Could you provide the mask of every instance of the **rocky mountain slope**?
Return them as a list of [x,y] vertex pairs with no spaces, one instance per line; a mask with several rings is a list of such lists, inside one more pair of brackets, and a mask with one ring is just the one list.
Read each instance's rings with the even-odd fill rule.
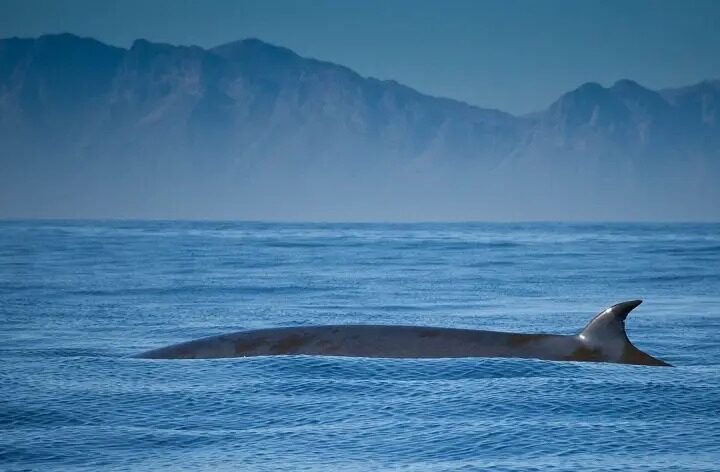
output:
[[[137,41],[127,50],[89,39],[66,34],[0,41],[0,216],[254,218],[305,219],[686,219],[720,217],[720,202],[714,179],[720,176],[720,81],[708,81],[684,88],[655,91],[624,79],[607,88],[591,82],[563,95],[545,110],[522,117],[423,94],[395,82],[365,78],[343,66],[301,57],[289,50],[250,38],[209,49]],[[616,185],[612,196],[601,195],[607,185]],[[637,204],[628,211],[628,193]]]

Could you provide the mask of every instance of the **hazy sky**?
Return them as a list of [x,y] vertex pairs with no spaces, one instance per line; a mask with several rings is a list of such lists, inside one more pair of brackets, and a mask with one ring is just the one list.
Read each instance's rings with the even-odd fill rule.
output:
[[396,80],[430,94],[455,98],[474,104],[519,113],[531,112],[545,107],[560,94],[590,80],[608,85],[620,78],[630,78],[653,88],[691,84],[707,78],[720,78],[720,1],[516,1],[504,0],[482,1],[346,1],[128,0],[118,1],[82,0],[0,0],[0,36],[35,36],[45,33],[69,32],[126,47],[136,38],[180,44],[211,46],[242,38],[255,37],[296,50],[299,54],[340,63],[365,75]]

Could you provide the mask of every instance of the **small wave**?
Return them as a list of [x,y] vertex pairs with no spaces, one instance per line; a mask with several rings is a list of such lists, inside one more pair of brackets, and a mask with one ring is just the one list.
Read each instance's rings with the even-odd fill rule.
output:
[[264,294],[290,294],[295,293],[318,292],[323,291],[328,289],[320,287],[303,285],[267,286],[253,285],[237,286],[231,286],[183,285],[175,287],[121,288],[123,289],[105,289],[71,290],[64,293],[72,295],[106,297],[141,296],[164,296],[182,294],[239,294],[243,295]]

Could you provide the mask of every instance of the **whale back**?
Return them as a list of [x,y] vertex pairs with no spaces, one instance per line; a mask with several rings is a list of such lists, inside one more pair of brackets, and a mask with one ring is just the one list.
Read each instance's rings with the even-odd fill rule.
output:
[[[613,362],[632,364],[656,366],[669,366],[670,364],[651,356],[634,346],[630,341],[626,332],[625,321],[630,312],[643,302],[639,300],[633,300],[616,304],[596,315],[578,335],[583,344],[583,352],[577,354],[581,356],[602,356]],[[580,360],[593,360],[591,359],[576,359]]]
[[625,320],[630,311],[642,303],[637,300],[617,304],[600,313],[578,335],[532,334],[415,326],[379,325],[333,325],[285,327],[243,331],[194,340],[144,352],[136,356],[142,358],[183,359],[241,357],[275,355],[316,355],[399,358],[502,357],[531,358],[561,361],[609,362],[655,366],[669,365],[637,349],[628,339],[625,330]]

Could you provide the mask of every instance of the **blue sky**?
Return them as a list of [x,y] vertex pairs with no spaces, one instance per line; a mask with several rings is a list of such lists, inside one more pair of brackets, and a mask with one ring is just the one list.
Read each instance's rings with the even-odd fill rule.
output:
[[630,78],[652,88],[685,85],[709,78],[720,78],[720,1],[540,1],[518,0],[468,1],[305,1],[157,0],[153,1],[45,0],[0,0],[0,36],[35,36],[45,33],[69,32],[128,47],[135,38],[174,43],[210,46],[251,36],[296,50],[299,54],[336,62],[350,67],[364,75],[396,80],[426,93],[459,99],[477,105],[525,114],[545,107],[560,94],[590,80],[609,85],[621,78]]

